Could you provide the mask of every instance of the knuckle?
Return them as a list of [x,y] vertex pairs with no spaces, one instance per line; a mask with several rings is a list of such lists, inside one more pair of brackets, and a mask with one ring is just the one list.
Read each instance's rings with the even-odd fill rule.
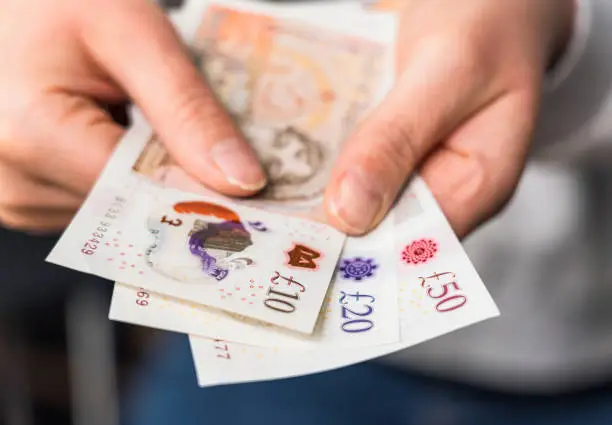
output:
[[217,118],[221,115],[220,110],[209,97],[205,90],[191,88],[189,89],[181,90],[174,103],[173,111],[177,117],[177,121],[186,124],[201,124],[201,119],[213,119]]
[[229,118],[223,108],[219,105],[214,97],[200,80],[198,83],[193,85],[189,88],[176,91],[181,94],[176,96],[169,108],[173,117],[176,117],[173,121],[177,126],[174,131],[175,134],[169,134],[168,137],[176,137],[176,134],[190,134],[191,138],[195,133],[206,140],[214,140],[227,137],[233,127]]
[[464,75],[474,78],[483,74],[483,70],[488,69],[486,61],[487,55],[483,54],[483,44],[477,37],[465,36],[455,36],[449,33],[438,33],[421,38],[416,44],[412,57],[425,61],[430,64],[434,64],[438,71],[446,74],[450,73]]
[[25,219],[20,215],[10,211],[9,209],[4,208],[0,208],[0,226],[8,229],[17,230],[22,230],[31,227],[32,223]]
[[391,121],[382,127],[380,136],[383,141],[378,148],[379,153],[387,162],[400,169],[410,169],[415,166],[419,159],[418,151],[416,143],[417,138],[414,130],[402,122]]
[[44,150],[45,146],[36,135],[37,130],[44,125],[48,118],[44,111],[43,105],[41,101],[32,101],[27,103],[27,107],[17,109],[3,118],[0,130],[0,157],[4,158],[11,163],[22,164],[28,164],[38,157],[38,153]]
[[0,208],[0,227],[3,227],[7,229],[35,234],[52,234],[62,230],[69,222],[65,220],[59,221],[46,221],[41,217],[31,218],[20,214],[4,211]]
[[371,167],[394,182],[403,180],[410,171],[416,166],[418,159],[418,153],[414,143],[415,138],[414,133],[405,123],[397,120],[384,120],[374,119],[377,125],[365,125],[356,135],[355,139],[359,160]]
[[11,185],[4,184],[0,186],[0,208],[7,209],[13,209],[27,207],[29,203],[27,194],[23,194]]
[[[74,96],[62,96],[56,99],[55,99],[58,103],[55,116],[53,118],[54,126],[59,130],[85,119],[99,121],[101,117],[105,117],[104,112],[99,108],[91,108],[94,104],[92,101],[84,97]],[[91,118],[93,110],[94,117]]]
[[27,150],[22,142],[20,144],[20,127],[16,120],[11,117],[4,116],[0,121],[0,158],[8,160],[10,159],[27,157]]
[[27,208],[37,205],[41,198],[35,194],[24,185],[23,177],[12,167],[1,162],[0,163],[0,208],[12,210],[14,209]]

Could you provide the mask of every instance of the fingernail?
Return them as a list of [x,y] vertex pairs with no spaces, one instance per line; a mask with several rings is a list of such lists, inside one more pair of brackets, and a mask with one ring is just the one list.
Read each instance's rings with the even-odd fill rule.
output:
[[233,185],[245,190],[253,191],[261,189],[266,185],[267,179],[255,154],[244,146],[242,142],[236,139],[229,139],[224,141],[217,143],[211,148],[210,153],[211,159],[224,175],[228,182]]
[[332,198],[330,207],[331,213],[347,227],[356,233],[362,233],[370,229],[378,218],[382,211],[384,196],[373,176],[368,176],[359,169],[354,169],[348,171],[340,182],[336,193]]

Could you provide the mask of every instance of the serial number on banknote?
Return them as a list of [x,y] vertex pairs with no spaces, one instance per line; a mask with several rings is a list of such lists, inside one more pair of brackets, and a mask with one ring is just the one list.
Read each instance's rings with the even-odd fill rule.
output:
[[136,304],[140,306],[141,307],[145,307],[149,306],[150,300],[150,293],[146,291],[142,288],[140,288],[139,292],[137,292],[136,296],[137,294]]
[[102,219],[96,223],[96,227],[89,236],[90,238],[84,242],[81,253],[88,256],[92,256],[97,252],[98,248],[103,242],[117,217],[121,213],[126,202],[125,198],[118,196],[116,196],[109,206],[107,210],[106,210]]
[[231,360],[231,356],[229,350],[229,348],[227,342],[219,339],[215,339],[214,341],[215,345],[215,349],[217,353],[216,357],[228,360]]

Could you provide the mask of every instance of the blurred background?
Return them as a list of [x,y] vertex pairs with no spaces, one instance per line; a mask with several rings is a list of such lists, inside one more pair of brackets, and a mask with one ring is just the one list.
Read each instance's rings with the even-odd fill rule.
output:
[[113,323],[107,319],[112,285],[44,262],[55,242],[55,237],[36,237],[0,229],[0,394],[0,422],[9,425],[52,424],[118,424],[118,402],[123,385],[129,378],[131,369],[156,333],[152,330]]

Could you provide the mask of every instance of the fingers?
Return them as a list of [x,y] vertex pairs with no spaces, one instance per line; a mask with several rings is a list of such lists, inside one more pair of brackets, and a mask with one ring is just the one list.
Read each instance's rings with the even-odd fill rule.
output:
[[60,231],[68,224],[81,203],[81,198],[63,190],[58,187],[47,184],[0,163],[0,225],[4,227],[45,234]]
[[47,234],[51,234],[59,232],[69,224],[75,212],[72,210],[43,210],[37,209],[33,210],[23,209],[0,209],[0,226],[10,229],[13,229],[41,235]]
[[407,178],[425,155],[460,123],[474,113],[478,107],[497,95],[496,87],[487,80],[485,70],[470,60],[471,55],[464,54],[460,47],[436,40],[412,51],[414,56],[390,93],[378,107],[369,115],[349,139],[334,169],[326,194],[325,202],[329,219],[333,225],[350,234],[362,234],[377,225],[384,216]]
[[0,220],[0,225],[29,232],[52,233],[62,230],[70,221],[106,163],[115,145],[123,133],[123,129],[112,121],[111,117],[88,99],[63,93],[51,93],[41,97],[39,101],[29,106],[23,115],[18,118],[13,135],[18,143],[0,142]]
[[142,109],[173,156],[184,169],[204,183],[227,194],[238,195],[252,194],[265,186],[266,177],[253,150],[244,140],[229,117],[218,103],[200,74],[191,62],[174,30],[160,9],[146,1],[125,1],[121,2],[106,2],[98,15],[83,20],[83,31],[87,33],[86,41],[96,58],[120,83]]
[[1,163],[0,164],[0,208],[5,209],[21,210],[48,209],[62,209],[76,211],[82,203],[82,197],[64,190],[59,187],[44,182],[37,178],[23,173],[18,170]]
[[427,159],[423,166],[421,173],[457,235],[461,238],[483,221],[497,212],[505,203],[515,188],[524,163],[533,129],[536,104],[534,96],[525,92],[520,92],[504,96],[477,115],[457,131]]
[[92,187],[122,135],[124,130],[112,120],[110,116],[89,99],[59,92],[43,95],[36,103],[29,105],[24,114],[17,119],[13,136],[18,143],[0,142],[0,158],[25,172],[64,188],[71,192],[78,198],[84,197]]

